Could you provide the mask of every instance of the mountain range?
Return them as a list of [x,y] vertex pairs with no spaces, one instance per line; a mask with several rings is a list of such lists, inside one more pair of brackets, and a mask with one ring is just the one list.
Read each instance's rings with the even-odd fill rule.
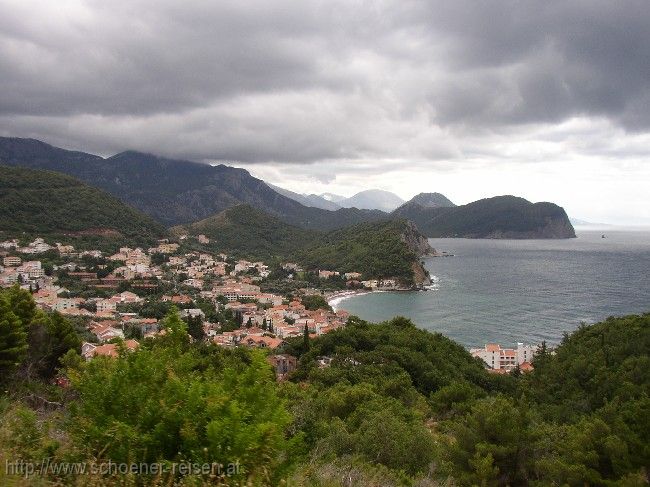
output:
[[211,165],[182,160],[175,160],[133,151],[126,151],[108,158],[82,152],[60,149],[34,139],[4,138],[0,139],[0,163],[7,165],[51,170],[65,173],[106,191],[168,226],[201,220],[233,206],[244,203],[263,210],[291,224],[311,229],[330,230],[365,221],[375,221],[388,218],[387,214],[377,210],[362,210],[354,208],[343,208],[333,211],[303,205],[275,191],[263,181],[252,176],[245,170],[222,165]]
[[320,195],[312,194],[297,193],[271,184],[268,184],[276,191],[304,205],[334,211],[341,208],[353,208],[373,210],[380,210],[388,213],[391,212],[404,203],[403,199],[391,192],[378,189],[372,189],[361,191],[350,197],[346,197],[330,193],[325,193]]
[[91,154],[57,148],[38,140],[0,137],[0,163],[11,166],[45,169],[69,174],[92,186],[102,189],[167,226],[186,224],[208,219],[229,208],[243,204],[262,210],[290,225],[312,230],[329,231],[361,223],[403,218],[415,222],[424,235],[432,237],[501,238],[571,238],[576,234],[563,209],[552,203],[535,203],[513,196],[497,196],[458,206],[440,193],[422,193],[405,203],[397,195],[381,190],[365,190],[347,199],[331,194],[300,194],[270,185],[252,176],[245,170],[224,165],[212,165],[166,158],[129,150],[107,158]]

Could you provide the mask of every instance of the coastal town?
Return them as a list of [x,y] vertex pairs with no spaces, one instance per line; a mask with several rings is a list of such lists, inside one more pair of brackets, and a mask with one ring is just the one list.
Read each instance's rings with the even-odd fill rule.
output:
[[[120,342],[128,351],[137,348],[141,341],[166,333],[161,322],[172,307],[178,308],[181,318],[189,324],[191,339],[211,342],[223,347],[246,347],[279,350],[287,338],[304,336],[315,337],[345,326],[349,313],[343,310],[334,310],[328,303],[351,293],[400,289],[400,282],[395,278],[364,279],[361,273],[322,269],[305,270],[295,262],[280,262],[276,269],[263,262],[236,259],[226,254],[195,250],[189,251],[182,245],[187,236],[182,236],[179,244],[165,239],[149,249],[122,247],[115,253],[105,253],[97,249],[79,251],[71,245],[47,242],[41,237],[22,245],[16,238],[0,242],[0,287],[18,286],[31,292],[37,305],[45,310],[58,312],[75,322],[84,335],[81,354],[87,361],[98,355],[117,356]],[[518,349],[504,349],[490,343],[485,349],[472,349],[471,353],[485,362],[487,368],[503,374],[517,367],[528,371],[535,348],[519,344]],[[311,287],[293,288],[291,292],[274,292],[264,289],[278,272],[285,283],[310,274]],[[281,377],[295,368],[295,360],[287,355],[271,355],[269,359]],[[211,241],[204,234],[192,237],[200,247]]]

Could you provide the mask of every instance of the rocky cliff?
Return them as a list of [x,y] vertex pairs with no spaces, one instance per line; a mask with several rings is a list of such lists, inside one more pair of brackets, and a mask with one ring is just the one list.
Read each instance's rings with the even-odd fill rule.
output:
[[413,279],[415,286],[420,287],[431,283],[429,274],[423,265],[419,258],[435,254],[435,249],[431,247],[426,237],[422,235],[414,223],[408,220],[401,236],[402,241],[407,245],[408,249],[416,255],[418,259],[412,263]]

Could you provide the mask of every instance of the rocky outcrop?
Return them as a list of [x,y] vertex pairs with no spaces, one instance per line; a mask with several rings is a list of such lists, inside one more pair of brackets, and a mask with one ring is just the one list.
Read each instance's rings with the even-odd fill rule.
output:
[[419,259],[421,257],[435,254],[436,250],[432,248],[425,236],[421,234],[413,222],[407,221],[403,232],[401,236],[402,241],[407,245],[408,249],[416,255],[418,259],[412,263],[413,277],[413,281],[416,287],[422,287],[431,283],[429,274]]
[[414,222],[408,221],[404,230],[401,236],[402,241],[406,243],[407,247],[419,257],[435,254],[435,249],[432,248],[427,239],[418,229]]

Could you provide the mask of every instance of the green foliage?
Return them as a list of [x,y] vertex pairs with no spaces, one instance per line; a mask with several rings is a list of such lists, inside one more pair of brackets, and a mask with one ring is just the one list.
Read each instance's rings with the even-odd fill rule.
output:
[[412,284],[414,276],[413,265],[419,263],[418,257],[407,245],[403,240],[402,236],[406,230],[407,222],[403,220],[360,224],[332,232],[326,235],[319,243],[297,254],[297,260],[308,268],[335,270],[342,272],[359,272],[367,278],[380,277],[395,277],[407,284]]
[[[2,379],[6,378],[8,373],[17,367],[25,356],[27,349],[27,334],[25,324],[21,318],[25,316],[26,310],[23,306],[24,300],[19,297],[22,292],[17,286],[5,292],[0,292],[0,370]],[[14,307],[15,301],[19,301],[18,305]]]
[[48,313],[38,312],[37,316],[29,325],[28,341],[29,345],[28,354],[25,366],[30,372],[34,372],[45,378],[50,378],[56,374],[60,358],[70,350],[79,351],[81,346],[81,340],[73,324],[59,313]]
[[226,210],[209,218],[184,227],[175,227],[170,230],[176,234],[188,232],[193,235],[204,234],[210,238],[209,248],[218,251],[254,259],[271,259],[275,257],[289,257],[303,247],[316,241],[318,233],[290,225],[262,211],[247,205],[240,205]]
[[583,414],[595,411],[616,399],[625,402],[634,401],[650,395],[650,318],[650,314],[608,319],[601,323],[589,326],[583,326],[565,338],[554,354],[534,361],[535,373],[530,376],[530,389],[535,398],[544,405],[549,417],[562,420],[571,419]]
[[[537,355],[533,372],[503,377],[491,375],[466,350],[445,337],[417,329],[409,320],[399,317],[377,325],[352,317],[344,328],[303,343],[303,337],[291,339],[283,352],[299,356],[299,366],[286,382],[276,383],[264,354],[243,348],[227,349],[188,340],[187,327],[173,308],[164,320],[167,336],[145,341],[135,353],[122,349],[118,358],[98,357],[87,363],[71,350],[59,358],[73,382],[73,391],[61,401],[64,414],[45,420],[19,403],[0,396],[0,457],[38,458],[45,456],[119,462],[239,462],[240,472],[228,481],[277,486],[288,474],[292,485],[571,485],[644,485],[650,460],[650,399],[647,374],[649,315],[612,318],[569,334],[554,352]],[[32,325],[47,316],[34,310],[28,299],[15,289],[1,294],[6,304],[10,293],[17,309],[11,316],[31,317]],[[70,336],[63,321],[54,336]],[[13,385],[14,395],[23,386]],[[194,478],[199,484],[211,479]]]
[[159,344],[151,348],[144,348],[132,353],[125,353],[119,360],[97,358],[84,366],[74,384],[81,397],[72,410],[71,431],[77,443],[88,447],[88,454],[120,462],[158,462],[186,461],[204,463],[240,464],[240,472],[232,480],[250,479],[273,485],[295,457],[286,457],[300,438],[288,439],[285,433],[290,417],[277,393],[274,381],[264,357],[257,353],[233,353],[212,347],[204,351],[195,347],[179,353],[178,349]]
[[129,207],[114,197],[84,184],[73,178],[59,173],[4,166],[0,166],[0,226],[4,231],[16,234],[24,232],[34,235],[60,237],[74,244],[76,239],[101,244],[103,240],[118,240],[122,243],[129,242],[142,245],[153,242],[164,233],[164,229],[148,217]]
[[306,295],[301,298],[301,301],[307,310],[316,310],[321,309],[332,310],[331,306],[328,303],[324,296],[316,294],[312,295]]
[[[375,325],[356,319],[350,320],[345,328],[334,331],[312,340],[310,350],[301,357],[297,378],[309,378],[310,381],[330,385],[344,379],[352,383],[368,379],[368,375],[389,376],[399,371],[406,373],[417,391],[426,396],[455,381],[469,382],[485,388],[494,387],[494,383],[479,361],[475,359],[461,346],[440,334],[420,330],[408,319],[397,317],[390,321]],[[340,366],[323,369],[314,369],[314,364],[318,356],[333,356],[339,360]],[[297,353],[289,347],[289,352]],[[290,346],[297,342],[293,339]]]
[[511,396],[484,397],[469,388],[442,389],[431,396],[431,402],[443,412],[443,429],[441,455],[447,462],[448,472],[465,484],[524,484],[533,482],[558,485],[640,485],[644,470],[650,463],[650,403],[648,370],[650,346],[650,314],[608,319],[601,323],[582,327],[566,337],[553,354],[544,349],[534,360],[535,369],[530,373],[514,379],[520,383]]

